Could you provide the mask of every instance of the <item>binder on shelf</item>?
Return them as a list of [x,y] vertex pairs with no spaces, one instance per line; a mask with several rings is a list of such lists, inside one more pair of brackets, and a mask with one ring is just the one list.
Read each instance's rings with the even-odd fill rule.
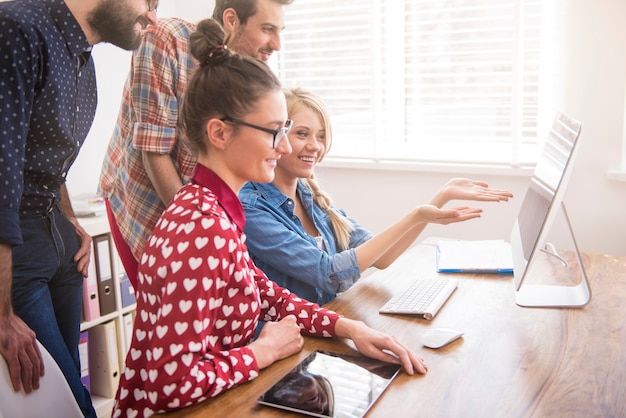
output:
[[89,329],[89,366],[91,394],[109,398],[115,397],[117,387],[119,382],[120,370],[117,347],[116,326],[114,321],[110,321],[102,324],[97,325]]
[[79,344],[79,354],[81,377],[81,381],[88,391],[91,391],[90,387],[89,364],[89,351],[88,331],[84,331],[80,333]]
[[92,243],[92,256],[88,268],[88,277],[84,278],[83,289],[83,321],[94,321],[100,317],[100,304],[98,294],[98,281],[96,268],[95,253],[94,247]]
[[136,303],[136,299],[134,287],[132,285],[126,273],[122,272],[119,276],[120,280],[120,286],[122,306],[124,308],[132,305]]
[[134,320],[132,311],[123,315],[124,337],[125,342],[124,347],[125,352],[123,358],[125,358],[125,355],[128,353],[132,339],[133,324]]
[[116,311],[115,298],[115,287],[113,281],[113,273],[111,251],[111,241],[109,233],[93,237],[94,249],[98,282],[98,295],[100,307],[100,314],[105,315]]

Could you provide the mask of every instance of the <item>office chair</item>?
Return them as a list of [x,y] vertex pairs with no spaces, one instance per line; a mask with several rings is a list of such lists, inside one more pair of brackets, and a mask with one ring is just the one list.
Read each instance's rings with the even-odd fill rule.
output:
[[27,395],[23,390],[16,393],[13,388],[10,378],[8,367],[4,359],[0,357],[0,418],[39,418],[43,417],[76,418],[84,417],[64,376],[53,358],[41,343],[37,342],[44,361],[45,375],[40,380],[40,388]]

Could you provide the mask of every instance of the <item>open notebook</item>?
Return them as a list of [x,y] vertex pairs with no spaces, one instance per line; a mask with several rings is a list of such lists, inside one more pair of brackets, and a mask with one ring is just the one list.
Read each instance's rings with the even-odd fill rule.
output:
[[317,350],[313,352],[269,389],[257,400],[260,404],[323,418],[354,418],[363,417],[398,373],[401,366],[384,362],[359,355],[346,355]]
[[507,274],[509,275],[513,273],[513,265],[511,247],[509,243],[503,240],[449,240],[440,240],[437,244],[437,272],[442,273],[480,273]]

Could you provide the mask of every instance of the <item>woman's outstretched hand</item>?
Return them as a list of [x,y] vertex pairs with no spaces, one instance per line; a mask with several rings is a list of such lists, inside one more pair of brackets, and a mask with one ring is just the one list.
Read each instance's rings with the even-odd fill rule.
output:
[[437,206],[441,207],[446,203],[452,200],[468,200],[492,202],[506,201],[514,196],[510,191],[490,188],[486,182],[472,180],[464,178],[453,178],[446,183],[439,192],[438,195],[440,202],[432,202]]
[[471,219],[481,217],[482,209],[478,208],[464,207],[451,208],[447,209],[441,209],[433,205],[422,205],[417,208],[417,223],[435,223],[445,225],[453,223],[462,222]]

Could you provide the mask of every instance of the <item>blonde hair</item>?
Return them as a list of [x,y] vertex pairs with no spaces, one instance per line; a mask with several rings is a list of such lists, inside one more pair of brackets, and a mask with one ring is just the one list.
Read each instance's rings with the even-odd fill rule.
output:
[[[329,113],[326,106],[320,97],[313,93],[302,88],[284,89],[287,105],[288,115],[292,115],[296,113],[304,107],[308,108],[317,114],[325,131],[325,137],[324,142],[325,148],[324,153],[319,156],[317,162],[321,162],[331,148],[332,142],[332,133]],[[354,230],[353,224],[332,206],[332,201],[329,195],[322,191],[312,174],[310,178],[301,180],[312,192],[313,200],[317,205],[328,213],[337,246],[340,252],[349,248],[351,232]]]

